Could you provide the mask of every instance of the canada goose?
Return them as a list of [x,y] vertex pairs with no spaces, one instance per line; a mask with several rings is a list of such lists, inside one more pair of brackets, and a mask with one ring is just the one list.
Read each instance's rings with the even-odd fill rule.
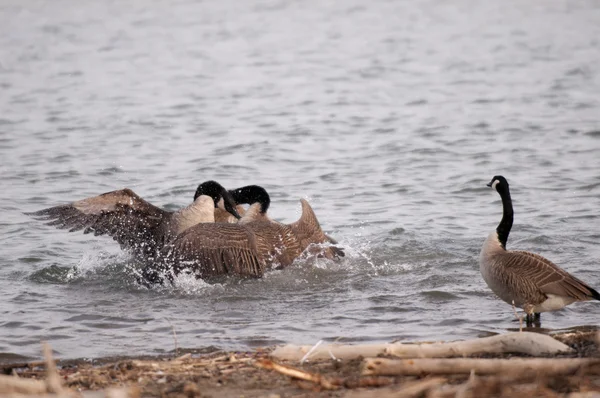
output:
[[[238,220],[229,213],[220,208],[215,208],[215,222],[243,223],[247,223],[251,221],[264,220],[270,220],[267,214],[270,204],[270,197],[266,190],[262,187],[257,185],[249,185],[229,191],[235,202],[237,204],[236,209],[242,217]],[[240,204],[249,204],[250,206],[246,211]]]
[[503,207],[503,216],[496,230],[491,232],[483,245],[480,255],[480,271],[489,288],[500,298],[506,302],[522,308],[526,313],[528,326],[532,325],[534,318],[538,322],[541,312],[558,310],[576,301],[585,301],[593,299],[600,300],[600,294],[585,283],[563,270],[553,263],[540,255],[524,251],[506,251],[506,244],[513,222],[513,208],[507,180],[502,176],[495,176],[487,186],[496,190],[501,196]]
[[109,235],[120,244],[123,249],[131,250],[137,258],[152,259],[165,244],[187,229],[199,223],[214,222],[214,209],[223,197],[224,207],[236,217],[240,217],[235,208],[235,203],[228,191],[215,181],[208,181],[200,184],[203,195],[194,196],[194,202],[185,208],[172,212],[161,209],[144,200],[130,189],[124,189],[110,192],[97,196],[73,202],[69,204],[49,208],[28,214],[51,222],[47,224],[62,229],[67,229],[71,232],[81,230],[86,234],[92,232],[96,235]]
[[324,243],[328,241],[321,228],[314,212],[306,200],[301,199],[302,214],[299,220],[289,225],[271,221],[258,220],[242,224],[217,223],[207,224],[198,224],[179,235],[162,250],[160,266],[150,265],[143,272],[144,277],[153,283],[163,281],[156,275],[167,270],[176,275],[183,271],[190,271],[198,278],[207,278],[220,275],[232,274],[242,276],[261,277],[265,271],[274,267],[281,268],[288,266],[308,248],[314,254],[332,259],[344,256],[344,252],[336,247],[308,247],[312,244]]
[[[237,204],[236,209],[242,217],[238,219],[234,217],[229,213],[219,207],[215,209],[215,222],[241,223],[242,224],[254,221],[272,221],[267,214],[270,204],[270,197],[266,190],[262,187],[257,185],[249,185],[229,191]],[[326,240],[332,244],[338,244],[336,240],[325,234]],[[238,204],[249,204],[250,206],[247,210]]]

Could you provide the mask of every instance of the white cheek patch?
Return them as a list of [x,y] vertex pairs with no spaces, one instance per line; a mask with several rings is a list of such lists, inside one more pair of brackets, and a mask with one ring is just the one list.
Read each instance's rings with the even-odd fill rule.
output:
[[492,187],[492,189],[496,190],[496,186],[499,184],[499,180],[494,180],[491,187]]

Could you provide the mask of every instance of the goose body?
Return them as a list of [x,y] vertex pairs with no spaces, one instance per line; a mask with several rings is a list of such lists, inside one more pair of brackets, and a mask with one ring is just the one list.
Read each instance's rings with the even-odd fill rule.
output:
[[[178,236],[163,249],[163,270],[168,269],[176,275],[185,270],[191,272],[198,278],[208,278],[213,276],[230,274],[243,276],[260,277],[269,269],[286,267],[308,249],[311,253],[329,258],[344,256],[343,251],[335,247],[311,247],[311,245],[328,242],[311,207],[306,200],[302,199],[302,215],[299,220],[291,224],[284,224],[273,221],[258,220],[235,224],[198,224]],[[156,282],[156,276],[151,271],[146,273]]]
[[49,225],[72,232],[81,230],[85,233],[94,233],[94,235],[108,235],[118,242],[123,249],[130,250],[137,257],[147,259],[154,258],[164,245],[189,228],[197,224],[214,222],[214,208],[223,197],[225,206],[238,216],[234,209],[235,204],[228,191],[214,181],[203,182],[205,194],[197,196],[189,206],[174,212],[161,209],[143,199],[129,188],[113,191],[67,204],[45,209],[29,214],[47,221]]
[[501,195],[503,206],[503,217],[496,230],[490,233],[483,245],[480,255],[480,270],[484,280],[493,292],[504,301],[524,309],[528,316],[528,323],[531,323],[533,314],[557,310],[577,301],[600,300],[600,294],[584,282],[568,273],[549,260],[537,254],[525,251],[512,251],[506,250],[506,245],[513,221],[513,210],[508,183],[504,177],[496,175],[488,185],[495,189]]

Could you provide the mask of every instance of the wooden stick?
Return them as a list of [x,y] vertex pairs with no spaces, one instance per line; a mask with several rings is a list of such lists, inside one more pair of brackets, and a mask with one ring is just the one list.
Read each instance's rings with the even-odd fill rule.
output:
[[333,380],[319,374],[314,374],[295,368],[279,364],[276,363],[267,359],[260,359],[253,363],[257,367],[270,370],[274,370],[282,374],[295,378],[312,382],[330,390],[337,389],[341,383],[339,380]]
[[400,360],[377,358],[366,358],[363,363],[363,375],[385,375],[389,376],[435,374],[469,374],[472,370],[477,374],[519,374],[524,373],[563,374],[571,374],[584,369],[587,373],[600,374],[600,358],[524,358],[502,359],[471,359],[467,358],[451,359],[422,359]]
[[536,356],[549,355],[574,351],[570,347],[547,335],[529,332],[514,332],[493,336],[470,340],[445,343],[423,344],[405,344],[401,343],[354,345],[320,345],[319,347],[286,345],[278,348],[272,352],[271,357],[281,360],[299,360],[304,357],[309,350],[313,349],[310,359],[329,359],[332,353],[336,358],[344,360],[361,357],[375,357],[381,355],[389,355],[404,358],[426,358],[462,356],[467,356],[488,353],[521,353]]
[[301,359],[300,362],[302,364],[308,359],[311,354],[317,347],[323,343],[323,340],[319,340]]
[[0,375],[0,390],[3,394],[7,394],[11,393],[16,394],[32,394],[41,395],[47,393],[47,389],[46,382],[41,380],[37,380],[14,377],[15,376]]
[[28,379],[11,376],[0,375],[0,393],[34,394],[39,396],[49,393],[54,393],[61,397],[70,396],[74,393],[63,387],[54,361],[52,355],[52,351],[48,342],[42,342],[42,348],[45,360],[46,370],[46,380],[38,380]]
[[56,365],[53,359],[51,346],[47,342],[43,342],[42,347],[46,365],[46,383],[48,392],[57,393],[55,394],[61,395],[65,393],[65,391],[62,385],[60,377],[57,370]]
[[512,306],[515,316],[519,322],[519,331],[522,332],[523,330],[523,318],[517,314],[517,312],[513,299],[512,304]]

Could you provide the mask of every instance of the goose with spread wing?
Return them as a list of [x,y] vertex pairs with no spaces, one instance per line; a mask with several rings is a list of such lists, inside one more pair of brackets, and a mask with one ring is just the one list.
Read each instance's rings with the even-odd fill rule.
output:
[[235,208],[235,202],[227,190],[215,181],[206,181],[197,188],[203,193],[195,196],[193,203],[182,209],[173,212],[161,209],[146,201],[128,188],[110,192],[70,203],[41,210],[28,214],[50,222],[46,224],[62,229],[67,229],[71,232],[82,230],[84,234],[91,233],[98,235],[109,235],[120,244],[122,248],[131,251],[137,258],[153,260],[164,245],[189,228],[197,224],[214,222],[214,210],[220,203],[233,217],[241,218]]

